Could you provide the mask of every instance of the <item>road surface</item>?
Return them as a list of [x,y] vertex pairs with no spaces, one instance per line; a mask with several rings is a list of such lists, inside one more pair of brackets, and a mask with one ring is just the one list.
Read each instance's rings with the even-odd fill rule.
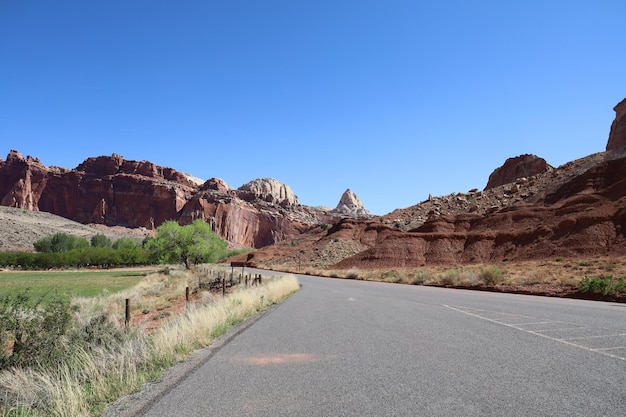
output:
[[141,416],[190,416],[626,416],[626,306],[620,304],[415,286],[299,276],[302,289],[232,339],[210,358],[143,410]]

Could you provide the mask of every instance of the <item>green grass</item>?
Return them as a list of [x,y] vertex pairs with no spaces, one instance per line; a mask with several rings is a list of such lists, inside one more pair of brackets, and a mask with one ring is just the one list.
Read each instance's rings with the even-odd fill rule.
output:
[[108,293],[114,293],[134,286],[145,276],[148,271],[133,270],[127,271],[106,270],[102,271],[52,271],[30,272],[10,272],[4,271],[0,272],[0,297],[8,294],[12,294],[28,288],[31,296],[42,296],[51,292],[56,292],[61,295],[84,297],[93,297]]

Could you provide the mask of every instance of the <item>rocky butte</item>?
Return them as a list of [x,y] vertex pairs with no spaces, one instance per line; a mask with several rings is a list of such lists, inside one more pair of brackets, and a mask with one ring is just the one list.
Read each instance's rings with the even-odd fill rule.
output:
[[151,230],[167,220],[176,220],[185,225],[199,218],[211,224],[215,232],[234,246],[258,248],[295,237],[322,224],[334,223],[347,214],[301,205],[289,186],[274,179],[256,179],[236,189],[231,188],[222,179],[212,178],[201,184],[195,178],[171,168],[158,166],[148,161],[125,160],[121,155],[91,157],[73,169],[44,166],[39,159],[29,156],[25,158],[18,152],[12,149],[4,162],[0,158],[0,205],[50,213],[85,224],[98,224],[131,228],[143,228]]
[[335,209],[335,211],[341,214],[345,215],[349,217],[371,217],[370,213],[364,206],[362,202],[355,193],[348,189],[343,193],[339,203]]
[[488,190],[506,184],[512,183],[519,178],[530,177],[554,169],[544,159],[534,155],[527,154],[507,159],[503,165],[495,170],[489,177],[485,190]]

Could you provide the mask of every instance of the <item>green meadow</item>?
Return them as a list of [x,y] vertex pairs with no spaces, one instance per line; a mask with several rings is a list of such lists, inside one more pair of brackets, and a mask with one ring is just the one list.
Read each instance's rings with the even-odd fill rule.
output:
[[38,297],[53,293],[64,296],[75,297],[95,297],[106,293],[110,294],[135,286],[150,271],[144,270],[101,270],[95,271],[75,270],[77,271],[69,270],[65,271],[36,271],[22,272],[0,271],[0,297],[28,289],[31,296]]

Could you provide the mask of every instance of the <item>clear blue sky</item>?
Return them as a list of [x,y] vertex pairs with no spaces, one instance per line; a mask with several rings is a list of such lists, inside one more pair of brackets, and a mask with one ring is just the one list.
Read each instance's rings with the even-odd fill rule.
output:
[[508,158],[525,153],[537,154],[555,166],[605,149],[615,104],[626,97],[626,0],[424,1],[312,0],[147,1],[143,0],[69,1],[0,0],[0,155],[3,159],[11,148],[42,159],[43,164],[74,168],[88,157],[118,153],[127,159],[147,160],[206,179],[217,176],[236,188],[256,178],[271,177],[290,185],[303,204],[335,207],[346,188],[352,189],[375,215],[416,204],[428,197],[484,187],[491,172]]

